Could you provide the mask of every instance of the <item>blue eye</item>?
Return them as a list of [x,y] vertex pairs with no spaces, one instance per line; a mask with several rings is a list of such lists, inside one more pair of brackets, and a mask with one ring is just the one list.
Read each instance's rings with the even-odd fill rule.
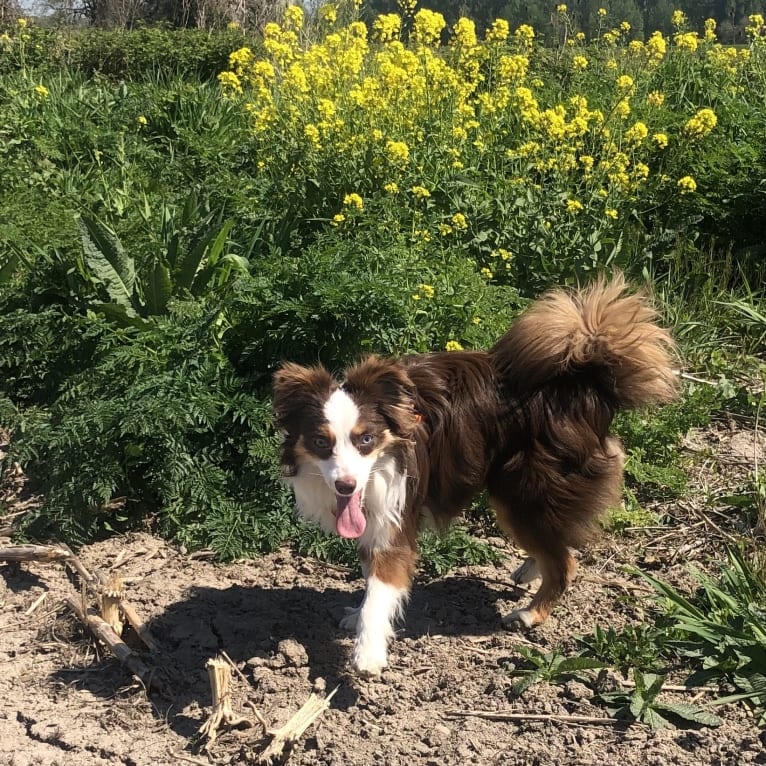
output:
[[329,439],[322,437],[314,437],[313,442],[314,446],[319,449],[325,449],[329,447]]
[[372,444],[375,438],[370,434],[364,434],[360,439],[360,444],[363,446],[368,446]]

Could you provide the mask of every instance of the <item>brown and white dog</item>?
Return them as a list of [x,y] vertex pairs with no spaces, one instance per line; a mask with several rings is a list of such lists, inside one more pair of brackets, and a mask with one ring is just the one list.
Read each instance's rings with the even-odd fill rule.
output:
[[385,666],[394,623],[407,599],[416,564],[418,527],[427,518],[443,526],[465,509],[476,494],[486,487],[499,523],[531,557],[512,575],[517,583],[543,579],[528,608],[514,609],[503,622],[526,629],[542,623],[574,577],[575,562],[570,551],[590,540],[600,513],[619,500],[623,462],[621,443],[608,432],[616,410],[672,400],[676,394],[675,347],[669,333],[656,324],[656,314],[642,297],[628,292],[621,275],[577,292],[552,291],[530,306],[490,350],[432,353],[395,359],[370,356],[347,370],[339,382],[325,368],[286,364],[274,375],[275,417],[283,433],[282,462],[286,479],[294,490],[298,513],[329,531],[356,540],[367,584],[363,603],[340,623],[357,632],[351,664],[362,675],[377,675]]

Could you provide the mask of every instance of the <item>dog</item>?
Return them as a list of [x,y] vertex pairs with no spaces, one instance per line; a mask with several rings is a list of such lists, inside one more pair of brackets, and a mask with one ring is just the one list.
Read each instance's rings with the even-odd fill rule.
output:
[[416,565],[418,528],[428,519],[442,528],[461,513],[481,490],[486,489],[498,523],[530,556],[512,576],[516,583],[542,580],[528,607],[515,609],[502,620],[509,627],[528,629],[543,623],[575,576],[573,552],[593,538],[600,514],[620,500],[624,456],[619,440],[609,433],[616,411],[671,401],[677,395],[676,345],[643,295],[631,292],[620,274],[608,281],[602,278],[580,291],[553,290],[532,304],[489,351],[446,351],[391,358],[369,356],[348,369],[339,381],[324,367],[286,363],[274,374],[274,418],[283,435],[281,461],[285,479],[293,489],[298,513],[327,531],[356,541],[366,585],[363,603],[344,617],[340,626],[356,632],[351,665],[362,676],[377,676],[385,666],[394,625],[408,597]]

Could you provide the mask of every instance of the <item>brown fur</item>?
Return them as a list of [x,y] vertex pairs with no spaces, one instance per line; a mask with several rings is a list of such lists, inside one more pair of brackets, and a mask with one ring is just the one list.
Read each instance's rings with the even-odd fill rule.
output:
[[[602,280],[579,292],[552,291],[531,306],[488,352],[444,352],[389,359],[370,356],[347,371],[343,387],[357,404],[368,425],[378,419],[391,434],[401,468],[408,475],[407,503],[400,528],[387,549],[360,552],[378,579],[408,589],[415,568],[417,527],[424,505],[440,524],[446,524],[462,511],[479,491],[487,488],[500,525],[535,559],[543,583],[521,620],[527,627],[544,621],[574,576],[575,563],[569,549],[581,546],[593,536],[599,514],[619,500],[623,466],[622,446],[608,433],[616,410],[672,400],[676,396],[675,347],[670,334],[656,323],[657,316],[641,295],[629,294],[620,275],[608,283]],[[278,373],[275,383],[277,419],[288,433],[282,458],[288,469],[295,458],[295,434],[317,415],[318,402],[336,385],[322,368],[303,369],[289,364]]]

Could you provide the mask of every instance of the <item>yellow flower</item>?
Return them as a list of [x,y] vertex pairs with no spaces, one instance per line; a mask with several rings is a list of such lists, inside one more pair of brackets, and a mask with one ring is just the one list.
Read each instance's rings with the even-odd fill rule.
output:
[[759,14],[753,14],[748,16],[749,25],[745,26],[745,31],[752,39],[764,35],[766,32],[766,26],[763,15]]
[[573,69],[576,71],[581,71],[585,70],[588,66],[588,59],[584,56],[578,55],[573,57],[572,62]]
[[415,42],[425,46],[436,46],[439,44],[442,32],[446,26],[446,21],[441,13],[436,12],[425,9],[421,9],[414,15],[414,22],[411,34],[411,37]]
[[655,31],[646,43],[646,47],[650,54],[651,59],[655,62],[660,61],[665,56],[667,45],[665,40],[661,32]]
[[647,101],[650,106],[657,108],[663,105],[665,101],[665,97],[663,93],[659,91],[655,90],[647,94]]
[[510,31],[508,22],[504,19],[496,19],[489,28],[486,33],[485,40],[490,43],[497,42],[503,42],[508,38]]
[[566,199],[566,208],[567,212],[572,213],[577,213],[583,210],[583,205],[580,201],[573,199]]
[[690,176],[684,176],[678,180],[677,185],[682,195],[689,194],[695,192],[697,188],[696,182],[694,178]]
[[425,298],[429,299],[433,298],[435,293],[435,289],[432,285],[428,284],[420,284],[419,289]]
[[318,14],[323,22],[329,26],[333,26],[337,20],[337,8],[332,4],[323,4],[319,9]]
[[409,149],[406,143],[399,141],[388,140],[386,144],[385,150],[388,157],[396,164],[401,166],[406,164],[409,159]]
[[617,115],[623,119],[630,115],[631,111],[630,105],[628,99],[622,99],[615,107],[615,111]]
[[355,193],[350,193],[345,195],[343,203],[345,206],[352,207],[358,210],[362,210],[364,206],[363,199],[359,194]]
[[622,75],[617,78],[616,83],[617,90],[621,92],[632,92],[634,88],[634,79],[629,75]]
[[47,87],[41,84],[39,84],[34,87],[35,92],[42,101],[49,96],[49,91]]
[[625,34],[626,34],[631,31],[631,26],[629,22],[625,21],[623,21],[620,25],[620,30]]
[[399,192],[398,184],[391,182],[384,185],[383,188],[384,191],[389,194],[395,194]]
[[671,18],[671,22],[674,27],[678,29],[684,27],[687,23],[687,19],[686,15],[683,11],[679,9],[674,11]]
[[648,129],[645,123],[638,121],[630,128],[625,133],[625,140],[629,143],[638,145],[643,142],[648,136]]
[[556,12],[560,14],[566,14],[567,12],[567,5],[562,3],[563,4],[558,4],[556,7]]
[[597,12],[598,16],[601,18],[603,18],[607,16],[607,9],[600,7]]
[[452,216],[451,221],[454,227],[459,230],[466,230],[468,227],[468,223],[466,218],[463,213],[458,212]]
[[684,127],[684,132],[688,135],[694,138],[699,138],[704,137],[710,134],[717,124],[717,117],[713,111],[707,107],[698,111],[694,117],[687,121]]
[[668,145],[668,136],[664,133],[656,133],[652,135],[652,139],[656,144],[659,149],[665,149]]
[[425,199],[431,196],[430,192],[426,187],[416,185],[411,188],[411,192],[419,199]]
[[225,93],[242,93],[243,90],[240,78],[233,71],[225,71],[218,74],[217,78],[221,86]]
[[606,208],[605,211],[605,216],[610,219],[615,220],[618,218],[618,212],[616,209],[612,208]]
[[17,26],[21,29],[25,29],[28,25],[28,20],[25,18],[21,17],[17,19]]
[[283,18],[283,29],[296,31],[302,29],[304,18],[304,13],[302,8],[296,5],[289,5],[285,10]]
[[346,215],[339,213],[334,215],[330,225],[337,226],[346,220]]
[[463,346],[459,342],[455,340],[450,340],[445,344],[445,349],[450,352],[459,351],[463,350]]
[[695,32],[690,32],[686,33],[677,33],[674,38],[676,46],[681,49],[691,52],[695,52],[699,45],[699,38]]
[[401,19],[397,14],[392,13],[388,14],[382,14],[377,17],[373,23],[372,28],[375,39],[383,43],[391,41],[399,37],[401,26]]
[[535,37],[534,28],[526,24],[523,24],[518,27],[514,33],[514,35],[518,41],[527,47],[531,45]]
[[137,117],[137,121],[140,126],[146,126],[148,123],[147,119],[144,115],[140,115]]

